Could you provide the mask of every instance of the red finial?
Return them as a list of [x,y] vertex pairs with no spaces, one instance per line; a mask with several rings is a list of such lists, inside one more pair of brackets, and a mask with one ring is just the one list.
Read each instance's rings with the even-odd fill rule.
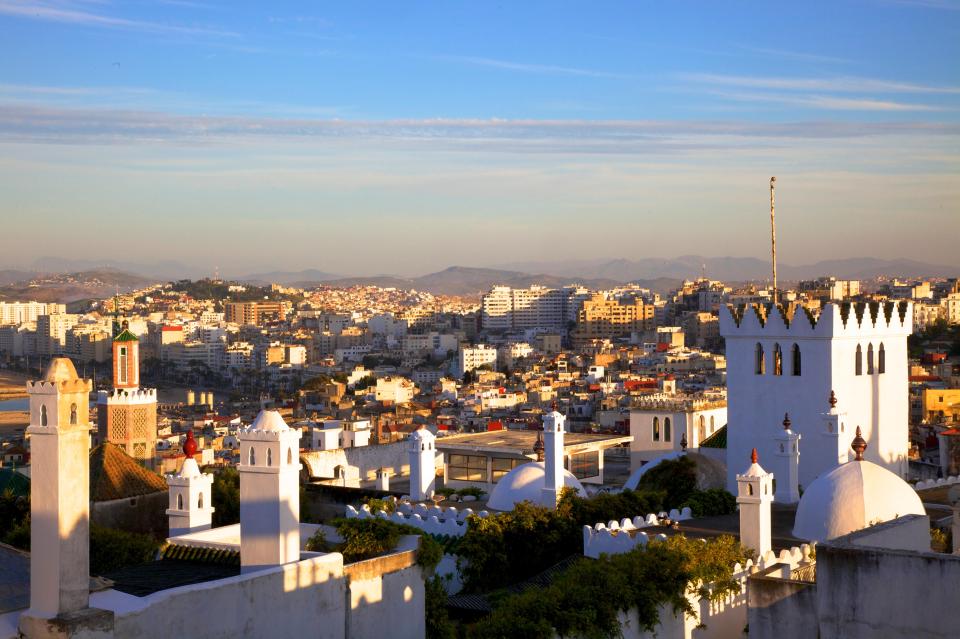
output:
[[551,407],[552,411],[556,412],[557,410],[557,404],[558,406],[556,399],[554,399],[551,404]]
[[837,403],[837,399],[834,391],[832,390],[831,389],[830,395],[828,401],[831,407],[832,408],[836,408],[835,407]]
[[782,424],[785,430],[789,430],[791,425],[791,421],[788,413],[785,413],[785,416]]
[[544,461],[544,447],[543,434],[541,430],[538,433],[537,439],[534,445],[534,451],[537,457],[537,461],[541,462]]
[[186,439],[183,445],[183,450],[184,454],[188,457],[192,457],[196,454],[197,446],[192,429],[187,431]]
[[751,456],[751,463],[753,464],[757,464],[758,462],[758,455],[757,450],[755,447],[752,449]]
[[854,451],[856,455],[855,460],[858,461],[863,461],[863,454],[867,447],[867,442],[863,439],[860,426],[857,426],[855,436],[852,442],[851,447]]

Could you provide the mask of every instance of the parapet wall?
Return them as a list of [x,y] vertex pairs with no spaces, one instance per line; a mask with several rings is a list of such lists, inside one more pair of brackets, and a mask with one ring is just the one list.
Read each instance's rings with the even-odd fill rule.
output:
[[115,403],[130,404],[155,404],[157,401],[157,389],[147,388],[140,389],[120,389],[104,390],[98,391],[97,404],[111,404]]
[[960,476],[950,476],[946,478],[942,478],[918,481],[913,487],[918,491],[933,488],[952,485],[960,483]]
[[367,505],[363,505],[359,510],[350,505],[346,506],[346,518],[351,519],[359,519],[380,518],[400,524],[411,525],[431,535],[463,536],[466,532],[468,525],[467,519],[471,515],[476,514],[481,517],[486,517],[490,514],[485,510],[475,513],[471,508],[458,509],[454,507],[441,508],[436,506],[428,507],[422,504],[413,505],[401,502],[394,513],[387,513],[383,511],[372,513]]
[[913,315],[911,302],[832,303],[824,305],[819,313],[802,305],[778,306],[753,304],[745,306],[726,305],[720,308],[720,332],[723,337],[750,336],[789,337],[829,337],[847,335],[888,333],[892,335],[905,335],[912,332]]

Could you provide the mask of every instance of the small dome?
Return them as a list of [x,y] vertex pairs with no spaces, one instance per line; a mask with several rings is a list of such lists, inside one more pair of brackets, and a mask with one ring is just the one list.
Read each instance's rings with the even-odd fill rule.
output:
[[191,478],[200,477],[201,473],[198,465],[194,458],[188,457],[184,462],[177,477],[184,478]]
[[422,426],[408,435],[408,440],[412,442],[420,442],[424,443],[433,442],[436,440],[436,436],[424,426]]
[[272,410],[262,410],[258,415],[251,426],[251,430],[255,430],[277,432],[289,430],[289,428],[278,411]]
[[[517,466],[499,480],[492,492],[487,504],[489,508],[500,511],[508,511],[513,509],[516,504],[526,500],[537,504],[541,504],[541,492],[545,485],[545,467],[544,462],[531,462]],[[580,496],[587,497],[586,492],[577,478],[570,471],[564,470],[564,486],[575,489]]]
[[874,463],[864,460],[856,460],[845,463],[818,477],[804,492],[798,506],[793,533],[798,538],[819,541],[829,540],[876,524],[912,514],[926,515],[921,500],[914,490],[897,475]]
[[44,376],[43,381],[50,382],[59,382],[70,381],[78,379],[77,373],[73,363],[69,358],[54,358],[51,362]]

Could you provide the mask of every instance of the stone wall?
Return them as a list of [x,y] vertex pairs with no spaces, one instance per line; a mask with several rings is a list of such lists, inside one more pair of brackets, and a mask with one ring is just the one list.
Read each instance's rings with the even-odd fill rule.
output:
[[817,583],[789,579],[784,577],[782,564],[775,564],[751,576],[748,581],[748,621],[751,637],[785,639],[807,639],[818,636],[817,607]]
[[138,496],[139,497],[99,502],[91,502],[91,522],[96,525],[128,531],[150,534],[161,537],[167,537],[169,525],[166,509],[169,505],[169,495],[167,491]]

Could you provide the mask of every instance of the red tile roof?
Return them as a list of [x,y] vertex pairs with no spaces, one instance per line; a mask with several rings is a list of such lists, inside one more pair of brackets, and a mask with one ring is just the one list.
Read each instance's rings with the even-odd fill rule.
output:
[[98,502],[129,498],[168,490],[166,481],[157,474],[143,467],[116,445],[107,443],[92,449],[90,453],[90,501]]

